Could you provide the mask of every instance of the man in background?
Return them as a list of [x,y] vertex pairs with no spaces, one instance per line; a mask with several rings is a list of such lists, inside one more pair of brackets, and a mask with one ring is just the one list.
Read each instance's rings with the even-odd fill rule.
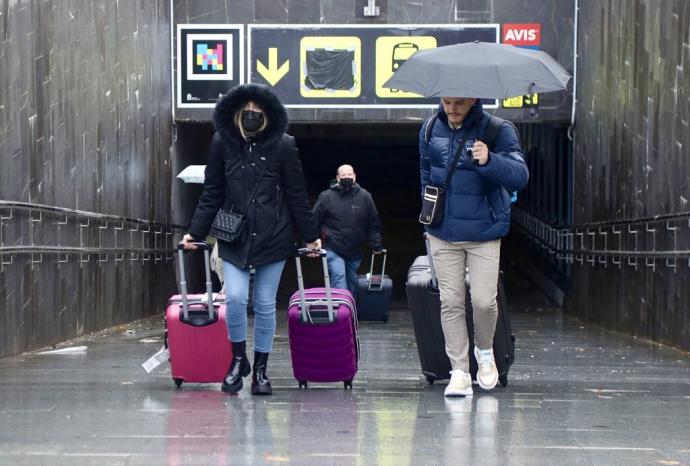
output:
[[352,166],[345,164],[337,169],[336,178],[329,188],[321,192],[314,206],[314,215],[319,228],[324,249],[326,249],[329,274],[332,288],[348,289],[355,297],[357,294],[358,279],[357,272],[362,260],[361,246],[366,240],[374,253],[382,251],[381,238],[381,223],[371,194],[356,183],[356,175]]

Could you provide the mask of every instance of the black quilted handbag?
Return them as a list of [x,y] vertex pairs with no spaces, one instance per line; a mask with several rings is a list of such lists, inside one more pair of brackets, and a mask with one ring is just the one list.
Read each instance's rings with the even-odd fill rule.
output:
[[[230,243],[243,240],[245,235],[246,225],[246,218],[244,214],[233,212],[233,207],[229,210],[219,209],[212,224],[209,234],[220,240]],[[247,203],[247,210],[254,198],[260,182],[266,169],[266,164],[256,182],[252,193]]]
[[220,209],[216,214],[209,233],[216,238],[225,242],[232,243],[243,238],[246,222],[245,216],[241,214],[226,210]]

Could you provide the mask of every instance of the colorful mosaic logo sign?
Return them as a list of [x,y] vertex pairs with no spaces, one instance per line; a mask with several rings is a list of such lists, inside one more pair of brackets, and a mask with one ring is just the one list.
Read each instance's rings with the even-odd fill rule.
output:
[[232,60],[228,60],[228,50],[232,50],[233,43],[233,39],[232,35],[215,34],[195,34],[191,33],[186,36],[187,42],[187,80],[216,80],[220,79],[229,80],[233,80]]
[[215,42],[215,48],[207,41],[195,41],[194,45],[195,49],[195,61],[194,65],[195,69],[195,73],[203,73],[210,72],[214,73],[224,71],[224,63],[226,62],[224,42]]

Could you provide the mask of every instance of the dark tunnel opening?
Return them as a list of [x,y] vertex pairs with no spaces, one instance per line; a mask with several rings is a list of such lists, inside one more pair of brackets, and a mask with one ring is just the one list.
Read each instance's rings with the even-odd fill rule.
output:
[[[334,179],[338,166],[348,163],[354,167],[358,183],[372,194],[382,223],[383,244],[388,250],[386,272],[393,279],[395,296],[401,299],[404,295],[404,285],[408,268],[416,256],[424,254],[423,230],[417,219],[419,208],[419,169],[417,139],[419,124],[395,125],[307,125],[291,127],[291,133],[296,137],[311,201],[315,201],[321,191],[328,188],[330,181]],[[360,270],[360,275],[370,270],[370,251],[366,243],[363,248],[363,260]]]
[[[407,270],[416,257],[425,253],[422,227],[417,220],[420,204],[418,137],[420,122],[403,124],[293,124],[288,131],[296,138],[311,203],[313,204],[321,191],[327,189],[339,166],[346,163],[354,166],[358,182],[373,195],[382,223],[383,243],[388,250],[386,273],[393,279],[395,299],[404,299]],[[565,221],[568,214],[562,204],[568,204],[567,183],[554,180],[549,171],[544,169],[544,162],[556,158],[544,143],[531,136],[534,131],[560,132],[544,125],[529,125],[522,128],[524,150],[531,173],[530,185],[519,194],[518,207],[531,211],[550,212]],[[206,164],[209,141],[213,133],[212,125],[205,123],[178,123],[177,159],[179,170],[190,164]],[[550,265],[531,252],[513,226],[509,235],[502,242],[501,266],[509,283],[518,273],[526,261],[549,271]],[[184,184],[178,180],[177,209],[182,224],[188,224],[202,190],[200,184]],[[279,300],[286,300],[297,287],[294,261],[289,260],[280,283]],[[322,280],[318,263],[304,265],[306,286],[320,286]],[[368,245],[364,245],[360,275],[370,270],[370,252]],[[546,197],[542,192],[552,193]],[[521,275],[517,281],[524,281]]]

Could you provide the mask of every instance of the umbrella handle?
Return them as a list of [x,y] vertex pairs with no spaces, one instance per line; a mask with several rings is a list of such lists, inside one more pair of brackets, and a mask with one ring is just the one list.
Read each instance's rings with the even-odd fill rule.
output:
[[[538,104],[538,100],[536,104],[537,105],[531,105],[530,108],[530,116],[535,117],[535,116],[537,112]],[[535,83],[530,83],[528,89],[528,94],[530,97],[535,93],[533,92],[535,85]]]

